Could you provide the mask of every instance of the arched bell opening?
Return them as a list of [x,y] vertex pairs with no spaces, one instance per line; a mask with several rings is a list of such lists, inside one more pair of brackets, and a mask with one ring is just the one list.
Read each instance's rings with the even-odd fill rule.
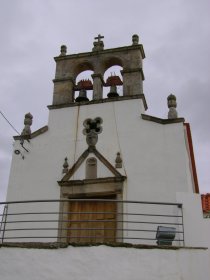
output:
[[110,67],[105,71],[104,76],[104,83],[105,81],[104,90],[104,98],[113,98],[124,95],[123,94],[123,78],[120,71],[124,69],[122,67],[118,65],[115,65]]
[[75,93],[75,102],[89,101],[93,99],[93,80],[91,75],[94,73],[92,70],[85,70],[78,74],[77,78],[76,76],[75,89],[74,87]]
[[81,73],[88,70],[93,71],[94,71],[94,67],[92,63],[89,61],[83,61],[81,62],[80,60],[80,62],[76,64],[73,70],[73,74],[74,78],[75,78]]

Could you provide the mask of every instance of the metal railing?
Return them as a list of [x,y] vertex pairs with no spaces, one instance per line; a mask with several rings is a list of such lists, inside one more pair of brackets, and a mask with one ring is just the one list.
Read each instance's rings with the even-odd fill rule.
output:
[[174,231],[174,237],[171,241],[171,245],[184,246],[184,226],[183,219],[182,204],[176,203],[134,201],[130,201],[107,199],[64,199],[60,200],[38,200],[22,201],[0,202],[0,205],[4,205],[4,211],[0,216],[1,221],[0,232],[0,237],[1,243],[8,242],[61,242],[78,243],[87,242],[95,243],[118,242],[135,243],[157,245],[157,230],[159,235],[163,232],[163,236],[161,240],[162,244],[169,241],[164,234],[168,231],[169,235]]

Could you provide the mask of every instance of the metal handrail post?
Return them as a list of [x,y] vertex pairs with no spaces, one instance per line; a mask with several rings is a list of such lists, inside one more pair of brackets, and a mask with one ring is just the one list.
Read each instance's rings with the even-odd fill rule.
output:
[[184,221],[183,208],[183,204],[181,208],[180,206],[181,210],[181,215],[182,213],[181,217],[182,216],[181,220],[182,218],[182,225],[183,239],[183,245],[185,248],[185,238],[184,225]]
[[[1,242],[3,245],[5,232],[6,227],[7,217],[8,209],[8,205],[5,205],[4,208],[2,219],[0,231],[2,231],[2,235]],[[2,224],[3,226],[3,231],[2,228]]]

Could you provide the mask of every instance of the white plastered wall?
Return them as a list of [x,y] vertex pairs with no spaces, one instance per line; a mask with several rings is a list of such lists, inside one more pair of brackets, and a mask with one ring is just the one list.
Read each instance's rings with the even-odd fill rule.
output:
[[[96,147],[101,154],[114,166],[117,152],[120,152],[123,160],[123,168],[118,170],[128,178],[124,183],[123,199],[128,200],[172,202],[177,202],[176,195],[177,192],[191,193],[193,189],[191,179],[189,160],[186,147],[183,123],[177,123],[164,125],[144,120],[141,117],[141,113],[144,113],[144,107],[141,98],[121,101],[71,107],[50,110],[48,127],[48,131],[31,140],[30,143],[24,142],[25,147],[29,150],[29,153],[22,151],[26,158],[23,160],[20,155],[13,155],[8,191],[7,196],[7,201],[20,200],[51,199],[60,199],[60,188],[57,182],[62,179],[62,166],[64,162],[64,158],[68,156],[69,167],[71,168],[78,158],[87,148],[86,137],[82,134],[83,126],[83,121],[88,118],[102,117],[103,121],[103,130],[99,137]],[[84,179],[85,173],[84,165],[72,177],[72,179]],[[59,205],[55,203],[43,206],[42,210],[54,211],[58,211]],[[102,177],[106,175],[104,165],[98,164],[99,172]],[[40,210],[40,204],[32,206],[33,211]],[[16,141],[14,149],[21,149],[19,141]],[[126,211],[132,211],[132,207],[127,205]],[[17,209],[13,207],[13,211],[17,211]]]
[[[192,192],[191,178],[184,136],[184,129],[182,123],[163,125],[147,121],[141,119],[141,115],[144,111],[142,101],[140,100],[125,100],[127,101],[113,102],[81,106],[50,110],[48,131],[24,144],[29,149],[29,153],[25,153],[25,160],[21,159],[20,155],[13,155],[13,158],[8,190],[7,200],[59,198],[59,188],[57,183],[62,177],[62,167],[65,157],[68,157],[69,166],[71,167],[82,153],[87,149],[86,138],[82,132],[83,128],[83,121],[88,118],[102,117],[103,121],[103,130],[99,137],[96,147],[101,154],[113,165],[115,165],[116,152],[120,152],[123,160],[123,164],[122,175],[127,175],[127,183],[130,187],[127,191],[127,199],[133,199],[139,196],[146,200],[165,200],[176,201],[175,194],[177,191]],[[73,179],[79,178],[84,180],[84,171],[78,170]],[[17,139],[14,149],[20,149],[21,147]]]
[[32,249],[10,248],[0,248],[0,278],[6,280],[16,279],[17,280],[28,279],[32,280],[49,279],[53,280],[58,279],[62,280],[70,278],[70,279],[103,280],[107,279],[124,280],[196,280],[200,279],[205,280],[209,280],[210,268],[206,250],[198,249],[184,249],[174,250],[152,249],[114,248],[103,246],[97,247],[70,247],[63,249]]
[[183,193],[176,193],[177,201],[178,202],[183,204],[183,209],[185,240],[185,245],[188,246],[192,246],[209,247],[210,249],[210,240],[209,236],[210,224],[203,218],[203,214],[201,202],[201,198],[199,194],[195,194],[185,193],[181,192]]

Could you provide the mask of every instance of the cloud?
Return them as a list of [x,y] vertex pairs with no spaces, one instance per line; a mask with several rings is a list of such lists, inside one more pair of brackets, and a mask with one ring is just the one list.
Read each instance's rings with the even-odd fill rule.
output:
[[[205,151],[209,150],[209,100],[210,49],[209,45],[210,31],[210,21],[209,16],[210,4],[208,0],[199,1],[195,0],[178,0],[174,1],[166,0],[145,0],[115,1],[109,0],[105,2],[92,0],[88,1],[78,0],[69,1],[41,0],[14,0],[1,2],[0,19],[1,49],[0,56],[0,77],[1,109],[19,132],[23,127],[24,113],[31,112],[34,117],[32,129],[35,130],[47,124],[48,112],[46,107],[52,100],[53,84],[51,80],[54,78],[55,64],[53,57],[58,55],[60,51],[60,45],[64,44],[68,45],[68,54],[91,51],[94,37],[99,33],[105,36],[105,48],[117,47],[131,44],[131,38],[134,33],[139,34],[141,43],[144,45],[146,56],[144,63],[144,71],[146,79],[144,83],[144,90],[149,108],[148,113],[157,116],[166,117],[168,110],[166,100],[167,96],[172,92],[177,96],[179,115],[185,117],[191,124],[200,179],[200,190],[210,191],[210,176],[208,171],[209,161],[205,159]],[[8,172],[12,150],[12,136],[15,134],[4,120],[0,119],[1,130],[0,137],[0,147],[3,152],[2,164],[3,170],[0,178],[2,189],[6,189],[8,177]]]

